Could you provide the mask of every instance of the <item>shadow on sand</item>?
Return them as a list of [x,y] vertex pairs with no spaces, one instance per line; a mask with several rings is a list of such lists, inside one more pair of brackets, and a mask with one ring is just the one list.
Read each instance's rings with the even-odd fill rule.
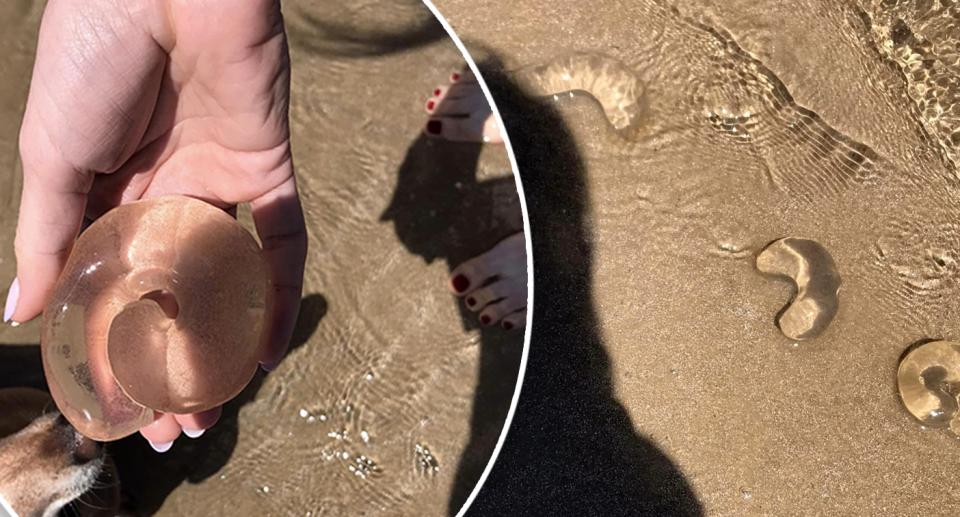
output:
[[287,19],[287,34],[291,45],[299,47],[315,54],[329,57],[360,58],[384,56],[410,50],[446,39],[448,35],[441,25],[419,0],[393,0],[398,7],[405,7],[412,11],[422,8],[422,14],[408,26],[397,30],[371,30],[362,24],[352,25],[332,21],[327,13],[315,14],[304,9],[295,9]]
[[[260,369],[242,393],[224,406],[220,420],[199,439],[193,440],[181,438],[168,453],[161,455],[154,452],[143,438],[136,434],[108,445],[108,452],[115,462],[121,483],[122,507],[129,515],[154,515],[172,491],[184,482],[197,483],[215,474],[225,465],[233,453],[237,444],[239,411],[246,404],[254,400],[268,374]],[[44,378],[39,345],[0,345],[0,389],[15,386],[27,386],[47,390]],[[321,294],[313,294],[303,298],[298,319],[290,346],[291,351],[304,345],[314,333],[327,311],[327,302]]]
[[[610,360],[599,333],[599,324],[592,298],[593,251],[586,217],[589,198],[585,167],[563,118],[543,100],[525,96],[493,60],[481,67],[502,116],[516,154],[525,194],[532,235],[536,302],[528,364],[518,406],[506,442],[491,473],[469,511],[469,515],[685,516],[696,517],[704,514],[693,490],[677,466],[650,440],[638,433],[627,411],[614,397]],[[450,516],[460,510],[451,498]],[[467,492],[473,487],[458,486],[455,494]],[[457,482],[472,481],[464,477]]]
[[[461,263],[488,250],[505,238],[523,229],[522,212],[513,176],[477,182],[477,167],[482,145],[471,143],[455,143],[426,138],[421,135],[410,147],[398,173],[398,184],[391,203],[380,219],[392,222],[399,238],[409,252],[421,256],[427,263],[442,258],[450,271]],[[480,330],[478,382],[473,401],[470,439],[458,461],[455,486],[450,498],[450,507],[459,509],[477,483],[499,439],[516,386],[523,346],[523,332],[508,332],[497,326],[481,326],[476,313],[468,311],[460,300],[451,295],[451,302],[458,305],[464,330]]]

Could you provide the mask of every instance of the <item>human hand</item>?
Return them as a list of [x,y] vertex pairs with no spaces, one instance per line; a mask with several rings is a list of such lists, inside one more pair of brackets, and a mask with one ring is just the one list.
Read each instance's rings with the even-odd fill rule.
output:
[[[268,346],[259,361],[267,371],[275,367],[286,352],[299,309],[307,242],[304,220],[295,182],[289,140],[288,107],[290,71],[286,39],[279,0],[201,0],[190,2],[171,0],[49,0],[42,22],[34,71],[20,136],[24,181],[16,238],[17,277],[10,289],[3,321],[25,322],[40,315],[65,264],[84,218],[95,219],[115,206],[145,198],[175,194],[196,197],[228,211],[241,202],[251,202],[254,221],[271,272],[276,303],[270,317]],[[192,436],[216,423],[221,408],[194,415],[162,415],[140,432],[159,450],[167,449],[184,428]]]

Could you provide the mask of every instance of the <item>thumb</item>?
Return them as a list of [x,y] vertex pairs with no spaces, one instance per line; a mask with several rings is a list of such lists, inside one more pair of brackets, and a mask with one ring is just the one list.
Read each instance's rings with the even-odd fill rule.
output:
[[63,160],[45,137],[43,128],[37,125],[28,112],[21,131],[21,157],[24,169],[24,177],[15,245],[17,264],[17,276],[8,294],[4,312],[4,321],[22,322],[29,321],[41,313],[47,301],[71,251],[82,221],[88,193],[92,185],[93,174],[76,170]]
[[16,238],[17,279],[9,293],[3,319],[21,322],[34,318],[42,311],[65,264],[79,230],[96,171],[109,172],[117,170],[138,149],[156,104],[167,55],[137,20],[149,25],[153,12],[148,10],[131,19],[130,11],[116,2],[49,2],[46,7],[37,45],[37,54],[20,137],[20,151],[24,169],[24,180]]

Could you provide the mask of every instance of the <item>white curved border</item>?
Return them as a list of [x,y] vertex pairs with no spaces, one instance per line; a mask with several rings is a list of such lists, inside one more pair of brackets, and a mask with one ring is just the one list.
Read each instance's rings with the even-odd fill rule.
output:
[[456,517],[463,517],[471,505],[484,484],[497,459],[509,430],[518,402],[526,369],[530,345],[534,307],[533,257],[528,213],[515,155],[500,114],[487,86],[474,61],[462,42],[453,30],[447,21],[430,0],[422,0],[439,21],[462,54],[478,81],[497,121],[509,158],[513,172],[522,210],[527,260],[527,283],[528,289],[526,321],[523,350],[517,383],[509,411],[499,438],[492,455],[479,480]]
[[18,517],[18,515],[12,508],[0,493],[0,517]]

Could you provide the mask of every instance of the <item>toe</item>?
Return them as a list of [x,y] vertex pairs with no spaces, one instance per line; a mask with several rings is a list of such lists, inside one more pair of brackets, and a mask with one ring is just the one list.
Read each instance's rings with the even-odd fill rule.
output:
[[499,280],[487,286],[476,290],[470,293],[465,299],[466,306],[472,311],[476,312],[483,309],[492,302],[499,300],[506,297],[511,294],[510,286],[507,281]]
[[501,326],[506,330],[520,329],[525,328],[527,312],[525,308],[521,310],[507,315],[501,320]]
[[476,92],[466,92],[462,95],[456,95],[452,93],[444,98],[442,102],[436,103],[432,112],[437,116],[470,116],[485,117],[492,113],[492,111],[482,91],[477,84],[469,89],[476,89]]
[[526,259],[525,238],[523,232],[518,232],[504,239],[490,250],[457,266],[451,273],[450,277],[452,290],[459,295],[466,295],[477,289],[487,280],[496,275],[506,280],[516,288],[522,291],[522,296],[515,292],[514,297],[526,300]]
[[439,86],[431,91],[431,95],[425,104],[425,109],[427,113],[431,113],[446,99],[449,88],[445,86]]
[[442,136],[442,132],[444,121],[438,119],[434,119],[430,118],[427,122],[424,128],[424,133],[429,137],[437,138]]
[[493,271],[490,267],[489,260],[486,253],[463,263],[452,271],[450,277],[450,282],[453,292],[460,296],[468,295],[477,289],[488,279],[492,276]]
[[450,76],[450,83],[460,83],[477,82],[476,78],[472,71],[468,67],[462,68],[462,70],[454,72]]
[[484,141],[484,128],[487,120],[491,115],[484,117],[473,116],[462,118],[447,118],[443,119],[439,134],[444,139],[457,142],[474,142],[478,143]]
[[497,323],[506,316],[525,307],[526,300],[517,298],[510,297],[488,305],[480,314],[480,321],[485,325],[491,325]]

